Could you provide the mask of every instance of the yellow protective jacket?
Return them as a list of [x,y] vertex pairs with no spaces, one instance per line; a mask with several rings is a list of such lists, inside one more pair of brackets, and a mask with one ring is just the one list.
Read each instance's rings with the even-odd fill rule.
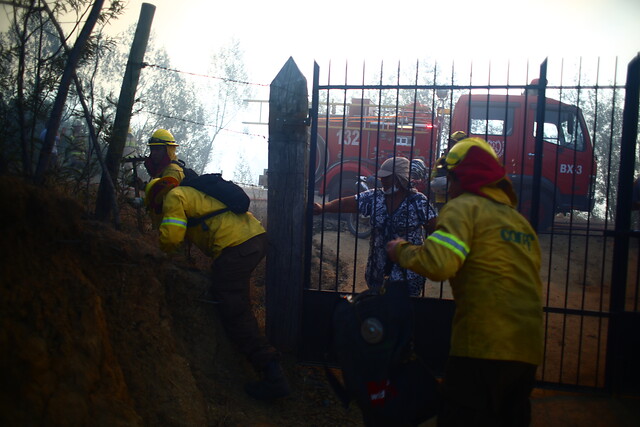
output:
[[436,281],[450,280],[456,308],[452,329],[450,354],[456,356],[500,360],[519,361],[539,365],[543,357],[543,329],[542,288],[539,272],[541,260],[539,242],[535,232],[526,219],[515,210],[508,196],[497,188],[484,187],[485,192],[491,199],[469,193],[465,193],[449,201],[440,212],[436,230],[421,247],[403,243],[396,247],[399,264]]
[[175,163],[171,163],[160,173],[159,178],[169,176],[173,177],[177,179],[180,184],[185,177],[185,175],[182,167]]
[[170,253],[176,250],[185,238],[192,242],[207,255],[214,259],[218,257],[224,248],[236,246],[265,231],[260,222],[249,212],[241,214],[236,214],[230,211],[225,212],[208,219],[204,222],[205,226],[201,225],[187,227],[187,219],[199,217],[211,212],[225,208],[225,204],[191,187],[186,187],[179,186],[168,192],[164,199],[163,206],[163,217],[159,227],[160,233],[160,248],[165,252]]

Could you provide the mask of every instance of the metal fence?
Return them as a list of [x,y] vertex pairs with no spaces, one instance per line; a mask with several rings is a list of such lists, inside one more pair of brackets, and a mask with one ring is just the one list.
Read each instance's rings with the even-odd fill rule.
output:
[[[422,160],[431,171],[437,158],[448,149],[448,136],[457,130],[486,139],[500,156],[519,194],[519,210],[537,227],[544,261],[540,273],[544,285],[545,359],[538,371],[538,384],[549,387],[629,390],[638,391],[639,370],[631,360],[638,357],[638,338],[640,290],[638,212],[631,212],[632,183],[639,171],[637,134],[639,61],[636,57],[626,68],[614,60],[545,61],[535,65],[509,62],[498,64],[418,62],[407,67],[395,63],[389,72],[384,64],[371,70],[366,67],[315,69],[312,107],[310,196],[320,203],[358,191],[358,177],[374,175],[384,159],[396,155]],[[307,269],[301,359],[319,362],[327,333],[316,319],[326,319],[337,294],[360,292],[366,288],[364,273],[369,247],[364,219],[341,213],[315,217]],[[418,323],[417,337],[436,370],[441,369],[446,358],[453,304],[449,283],[427,281],[422,298],[414,298]],[[415,184],[436,204],[438,197],[428,178]]]

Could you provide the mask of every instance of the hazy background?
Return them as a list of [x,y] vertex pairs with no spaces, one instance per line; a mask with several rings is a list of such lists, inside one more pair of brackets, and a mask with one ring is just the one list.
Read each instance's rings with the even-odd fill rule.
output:
[[[151,29],[157,44],[165,46],[173,68],[186,72],[206,74],[210,55],[234,39],[239,40],[252,89],[251,99],[268,100],[269,85],[290,56],[311,83],[313,65],[316,60],[322,71],[344,69],[347,62],[355,71],[365,63],[372,69],[379,67],[382,60],[386,64],[414,64],[419,59],[429,58],[439,61],[491,61],[492,83],[499,79],[500,61],[528,61],[535,69],[548,56],[551,71],[560,58],[584,58],[586,64],[618,60],[623,73],[627,64],[640,50],[640,0],[454,0],[393,2],[349,0],[327,0],[319,2],[303,2],[291,0],[255,0],[235,1],[195,0],[153,0],[145,2],[157,6]],[[232,124],[215,139],[215,161],[210,163],[209,171],[223,171],[230,179],[241,157],[248,163],[255,181],[267,164],[267,125],[247,125],[246,122],[267,121],[269,111],[251,107],[236,116]],[[127,3],[125,14],[109,26],[113,34],[121,33],[137,23],[143,1],[132,0]],[[5,29],[7,6],[0,6],[0,30]],[[477,70],[488,69],[478,65]]]
[[[330,60],[333,68],[343,67],[346,61],[356,69],[364,62],[374,69],[380,61],[413,63],[419,58],[431,57],[443,62],[450,59],[492,60],[525,58],[537,66],[545,58],[563,57],[612,58],[618,56],[623,67],[640,51],[640,0],[466,0],[394,2],[347,0],[328,0],[320,2],[303,2],[290,0],[225,2],[206,0],[156,0],[147,2],[157,6],[152,28],[159,42],[164,43],[175,68],[200,73],[206,70],[208,54],[234,37],[240,41],[250,79],[254,83],[268,85],[291,56],[310,83],[312,78],[314,60],[326,70]],[[259,121],[259,111],[251,107],[229,130],[247,133],[222,132],[215,144],[234,148],[220,152],[226,169],[233,167],[238,151],[248,161],[254,174],[267,167],[267,126],[243,125],[243,121]],[[113,27],[122,29],[137,22],[142,1],[131,0],[126,15]],[[254,86],[254,99],[268,99],[268,86]],[[548,31],[533,33],[541,22]],[[261,119],[266,120],[268,112],[264,109]]]
[[[177,65],[203,70],[204,51],[215,48],[231,36],[239,39],[246,52],[245,58],[254,79],[268,84],[289,57],[293,57],[304,74],[310,76],[314,59],[321,65],[329,61],[340,62],[347,58],[353,62],[403,59],[408,60],[429,56],[440,59],[455,58],[504,58],[527,57],[535,62],[549,56],[619,56],[627,62],[640,51],[640,0],[465,0],[392,2],[351,0],[327,0],[319,2],[303,2],[291,0],[249,0],[234,2],[203,0],[157,0],[145,2],[156,6],[153,28]],[[142,1],[131,0],[127,14],[115,25],[125,27],[137,21]],[[533,33],[534,24],[543,23],[548,31]]]

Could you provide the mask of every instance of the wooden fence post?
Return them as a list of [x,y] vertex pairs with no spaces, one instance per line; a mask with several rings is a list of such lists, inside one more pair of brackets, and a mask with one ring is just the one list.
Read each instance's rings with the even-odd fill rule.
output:
[[266,269],[266,333],[272,343],[281,350],[288,351],[296,349],[300,325],[304,271],[305,213],[307,195],[308,131],[308,119],[309,110],[307,81],[291,57],[270,85],[269,114],[268,197],[267,223],[269,242]]
[[102,173],[96,204],[95,218],[103,221],[108,219],[113,195],[109,190],[111,188],[105,180],[112,179],[113,187],[117,187],[117,179],[129,126],[136,91],[149,38],[156,6],[148,3],[143,3],[141,9],[122,84],[114,121],[112,139],[108,147],[105,159],[105,164],[109,173]]

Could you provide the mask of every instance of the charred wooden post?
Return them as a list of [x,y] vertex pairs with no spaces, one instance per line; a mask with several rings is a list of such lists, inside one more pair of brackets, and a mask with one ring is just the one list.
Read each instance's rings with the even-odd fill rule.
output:
[[270,85],[269,113],[268,196],[268,222],[269,250],[267,255],[266,274],[266,333],[273,344],[282,350],[291,350],[296,347],[300,324],[304,275],[306,185],[307,157],[309,141],[308,134],[308,115],[309,111],[307,81],[291,57]]
[[106,181],[111,179],[114,187],[117,185],[116,180],[120,166],[130,122],[131,115],[138,83],[143,64],[143,60],[147,45],[155,12],[155,6],[148,3],[143,3],[141,9],[137,27],[132,44],[118,101],[112,136],[105,158],[107,173],[103,173],[100,184],[96,205],[96,217],[101,220],[107,220],[109,216],[109,211],[114,195],[109,190],[110,186]]

